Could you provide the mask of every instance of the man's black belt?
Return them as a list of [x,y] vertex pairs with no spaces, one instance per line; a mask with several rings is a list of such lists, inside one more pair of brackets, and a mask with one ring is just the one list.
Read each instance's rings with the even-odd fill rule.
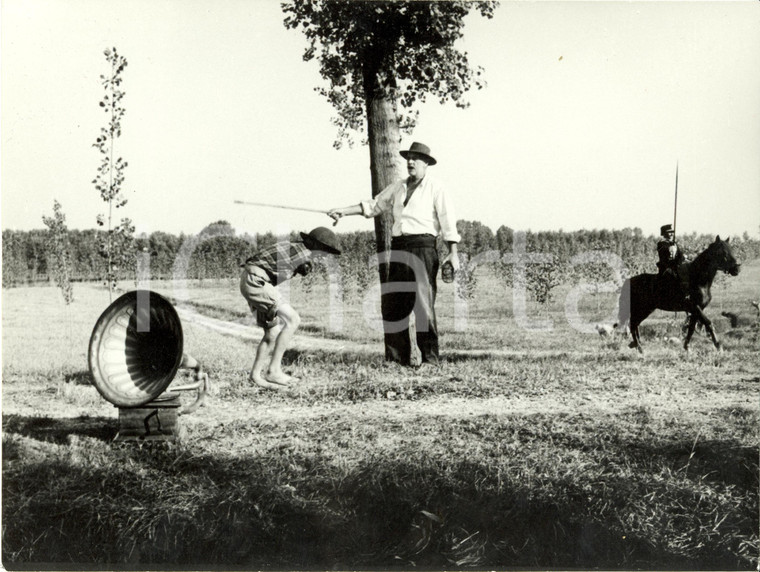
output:
[[392,249],[423,248],[434,248],[436,245],[436,236],[429,234],[417,234],[413,235],[404,235],[392,237],[391,246]]

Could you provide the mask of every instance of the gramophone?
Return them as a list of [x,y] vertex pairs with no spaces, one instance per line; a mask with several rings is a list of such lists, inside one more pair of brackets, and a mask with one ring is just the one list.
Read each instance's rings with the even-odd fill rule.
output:
[[[183,352],[183,333],[181,323],[175,308],[166,298],[150,290],[135,290],[124,294],[109,305],[96,322],[90,339],[88,356],[89,368],[96,388],[104,398],[119,408],[119,429],[115,441],[147,440],[176,440],[179,434],[178,415],[190,413],[201,405],[208,389],[208,376],[196,360]],[[169,387],[180,369],[194,370],[194,382],[184,385]],[[196,400],[184,408],[179,399],[181,391],[196,391]]]

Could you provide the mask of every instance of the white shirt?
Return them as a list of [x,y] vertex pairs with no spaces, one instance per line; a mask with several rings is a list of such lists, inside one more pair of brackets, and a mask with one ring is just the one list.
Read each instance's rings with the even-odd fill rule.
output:
[[373,199],[360,202],[363,215],[368,219],[390,211],[393,216],[392,236],[419,234],[430,234],[436,237],[439,233],[446,242],[459,242],[461,238],[456,229],[456,219],[451,205],[447,200],[442,185],[427,173],[422,181],[414,191],[407,205],[404,206],[407,190],[407,179],[390,184]]

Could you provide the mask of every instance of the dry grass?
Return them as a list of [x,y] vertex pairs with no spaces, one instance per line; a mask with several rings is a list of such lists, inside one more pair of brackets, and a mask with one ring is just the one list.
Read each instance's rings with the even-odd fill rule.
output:
[[[703,335],[694,340],[690,354],[654,339],[678,334],[680,321],[665,313],[653,317],[644,333],[648,351],[643,357],[626,348],[627,341],[577,333],[564,320],[561,295],[548,309],[529,305],[529,317],[553,320],[552,331],[527,333],[514,323],[510,293],[485,276],[463,331],[455,331],[453,296],[442,287],[439,310],[445,359],[439,368],[407,369],[382,361],[380,337],[364,323],[358,302],[344,308],[344,329],[331,329],[319,284],[307,294],[294,282],[290,296],[304,318],[304,329],[285,361],[304,381],[286,394],[257,390],[245,382],[255,342],[213,332],[195,323],[185,326],[187,351],[207,366],[217,389],[196,413],[181,419],[185,436],[179,444],[117,445],[109,442],[116,430],[116,411],[87,383],[86,348],[92,326],[108,302],[103,290],[77,285],[77,301],[67,314],[54,289],[5,290],[3,298],[3,564],[8,568],[44,562],[93,567],[242,567],[247,569],[354,568],[546,568],[749,569],[758,564],[758,330],[750,327],[733,336],[718,319],[727,351],[718,354]],[[235,284],[221,283],[187,290],[199,313],[250,324]],[[751,265],[716,297],[710,316],[758,298],[760,266]],[[613,298],[587,301],[582,311],[589,321],[612,312]],[[172,296],[171,285],[155,284],[156,289]],[[333,338],[320,349],[321,334]]]

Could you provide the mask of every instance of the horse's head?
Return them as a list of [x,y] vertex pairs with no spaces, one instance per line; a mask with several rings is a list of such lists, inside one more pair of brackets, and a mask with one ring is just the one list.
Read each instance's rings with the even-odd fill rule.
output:
[[734,256],[729,245],[730,237],[724,241],[720,239],[720,236],[716,236],[716,240],[710,247],[713,257],[719,269],[733,276],[737,276],[740,271],[740,264]]

